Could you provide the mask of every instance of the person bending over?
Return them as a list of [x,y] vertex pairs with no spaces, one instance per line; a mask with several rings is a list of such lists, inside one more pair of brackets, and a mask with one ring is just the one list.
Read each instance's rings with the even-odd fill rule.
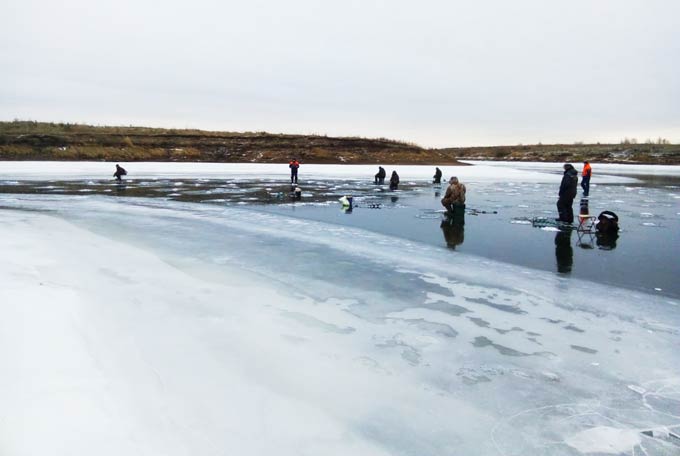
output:
[[448,186],[444,197],[441,201],[441,203],[448,211],[453,212],[456,208],[465,210],[466,190],[465,185],[460,182],[456,176],[450,178]]
[[114,176],[118,182],[122,181],[122,176],[127,175],[127,171],[123,168],[117,164],[116,165],[116,170],[114,174],[113,173],[113,178]]

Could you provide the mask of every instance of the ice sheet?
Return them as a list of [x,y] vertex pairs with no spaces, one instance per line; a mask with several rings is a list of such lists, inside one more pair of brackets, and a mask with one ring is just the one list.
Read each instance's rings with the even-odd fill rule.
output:
[[1,210],[0,245],[4,260],[0,265],[0,446],[7,454],[89,454],[94,447],[99,454],[376,454],[572,455],[590,451],[613,435],[628,436],[633,447],[622,454],[671,454],[679,449],[673,442],[640,434],[647,429],[677,426],[680,422],[679,303],[675,300],[612,288],[463,255],[453,257],[433,247],[357,229],[234,208],[141,199],[47,196],[6,199],[4,204],[32,211]]
[[[198,178],[232,178],[241,176],[287,178],[290,174],[287,164],[206,163],[144,162],[122,163],[129,173],[126,179],[134,179],[160,177],[171,178],[187,177]],[[0,180],[33,180],[56,179],[63,180],[110,177],[115,169],[113,163],[98,162],[25,162],[0,161]],[[445,179],[455,175],[464,180],[487,181],[501,179],[505,182],[559,182],[560,176],[561,164],[554,164],[548,167],[531,170],[522,169],[514,163],[507,167],[502,167],[497,163],[479,162],[472,166],[440,166]],[[379,165],[324,165],[302,164],[299,171],[301,181],[312,178],[364,178],[372,181]],[[389,173],[396,169],[401,179],[412,179],[431,180],[434,173],[434,166],[399,165],[381,164]],[[626,182],[636,182],[630,178],[610,176],[602,177],[597,181],[601,183]]]
[[[600,173],[610,175],[645,175],[668,176],[680,176],[680,166],[676,165],[654,165],[632,164],[618,164],[600,163],[592,162],[593,170],[593,177]],[[500,168],[505,168],[518,169],[530,171],[560,171],[563,163],[542,162],[490,161],[464,160],[464,163]],[[578,162],[572,162],[575,168],[582,169],[582,163]]]

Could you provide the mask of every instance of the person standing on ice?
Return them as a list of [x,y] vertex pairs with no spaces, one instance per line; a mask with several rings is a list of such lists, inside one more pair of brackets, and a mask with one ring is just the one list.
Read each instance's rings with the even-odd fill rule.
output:
[[572,164],[565,164],[563,177],[560,185],[557,206],[559,217],[555,220],[562,222],[572,224],[574,220],[573,213],[573,201],[577,194],[578,178],[578,173]]
[[116,165],[116,171],[113,175],[113,178],[114,176],[118,182],[122,181],[122,176],[126,175],[127,173],[127,171],[123,168],[117,164]]
[[441,201],[441,203],[449,212],[454,213],[456,210],[465,212],[466,189],[465,185],[460,182],[457,177],[454,176],[449,179],[449,184],[444,197]]
[[433,177],[433,183],[436,184],[440,184],[441,182],[442,172],[437,166],[436,169],[435,173]]
[[390,183],[389,186],[390,190],[397,190],[400,180],[398,175],[396,171],[393,171],[390,179]]
[[291,184],[295,183],[296,185],[298,182],[298,169],[300,165],[300,164],[296,158],[293,158],[289,163],[289,167],[291,170]]
[[373,177],[375,178],[374,183],[380,185],[384,184],[384,181],[386,176],[386,172],[384,168],[380,166],[379,165],[379,170],[377,174]]
[[584,166],[582,172],[582,177],[581,186],[583,190],[583,196],[588,198],[589,192],[589,184],[592,172],[591,166],[588,161],[584,161]]

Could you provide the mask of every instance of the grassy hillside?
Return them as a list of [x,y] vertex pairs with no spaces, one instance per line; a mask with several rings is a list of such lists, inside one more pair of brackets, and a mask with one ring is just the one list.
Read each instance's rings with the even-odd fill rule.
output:
[[416,145],[385,139],[347,138],[259,133],[212,132],[197,130],[185,130],[132,127],[99,127],[75,124],[61,124],[24,121],[0,122],[0,160],[84,160],[107,161],[188,161],[211,162],[288,162],[293,156],[306,163],[333,163],[458,164],[449,152],[422,148]]
[[452,148],[438,149],[440,151],[460,159],[492,160],[539,161],[554,162],[572,162],[577,163],[585,160],[602,163],[629,163],[652,164],[680,164],[680,144],[656,144],[652,143],[634,144],[629,142],[620,144],[584,144],[562,145],[529,145],[486,147]]
[[615,163],[680,164],[680,145],[651,143],[526,145],[485,147],[461,147],[434,149],[425,149],[413,144],[381,138],[333,137],[310,135],[273,134],[262,132],[214,132],[210,131],[135,127],[115,127],[24,121],[0,122],[0,160],[57,160],[132,161],[173,161],[282,163],[296,157],[306,163],[345,163],[350,164],[373,163],[451,165],[460,164],[457,159],[575,162],[589,161]]

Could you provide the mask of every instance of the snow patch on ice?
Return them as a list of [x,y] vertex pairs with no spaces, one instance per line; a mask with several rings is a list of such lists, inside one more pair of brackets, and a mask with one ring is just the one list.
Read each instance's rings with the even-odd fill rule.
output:
[[[280,179],[289,179],[289,170],[286,164],[224,163],[160,162],[134,162],[125,167],[137,178],[224,178],[274,176]],[[0,166],[0,179],[13,179],[29,180],[53,178],[64,179],[82,179],[110,175],[114,164],[103,162],[27,162],[5,161]],[[521,169],[520,163],[512,163],[510,167],[500,168],[497,163],[485,162],[475,162],[475,166],[439,166],[445,176],[456,176],[465,181],[492,181],[502,179],[505,183],[526,182],[559,183],[561,176],[551,171],[561,170],[561,164],[552,164],[550,168],[536,169]],[[303,164],[300,169],[300,179],[304,180],[305,176],[312,176],[316,179],[331,178],[355,178],[372,180],[378,165],[327,165]],[[432,180],[432,166],[382,164],[384,168],[397,170],[403,180]],[[623,182],[635,182],[635,179],[616,176],[600,176],[601,183]]]
[[[438,454],[515,455],[539,454],[550,445],[551,454],[574,454],[564,439],[586,448],[586,430],[598,427],[623,428],[612,421],[630,423],[631,432],[673,423],[679,382],[653,382],[673,375],[677,366],[678,314],[666,299],[577,280],[563,281],[550,274],[460,254],[454,260],[439,248],[363,230],[241,209],[157,200],[95,197],[64,198],[49,195],[2,201],[20,208],[54,211],[59,217],[104,231],[98,236],[53,217],[29,212],[7,211],[0,226],[0,278],[9,277],[0,289],[0,352],[12,367],[0,379],[0,420],[22,454],[40,454],[34,443],[75,428],[94,439],[118,442],[130,434],[147,452],[134,451],[133,443],[116,445],[109,454],[211,454],[234,448],[244,455],[257,454],[306,454]],[[42,419],[42,410],[23,407],[42,391],[41,404],[59,412]],[[633,394],[627,385],[641,384],[650,394]],[[31,439],[13,433],[30,422]],[[238,268],[245,255],[254,257],[251,269]],[[286,261],[272,272],[265,267],[280,256]],[[26,420],[17,424],[7,418],[21,411]],[[300,260],[308,265],[305,271],[289,273]],[[44,365],[38,376],[24,361]],[[89,454],[79,447],[71,454]],[[120,290],[110,296],[101,290]]]
[[619,454],[630,451],[633,447],[641,443],[641,438],[638,431],[629,429],[621,429],[605,426],[599,426],[579,432],[567,438],[565,441],[571,447],[582,453],[592,453]]

